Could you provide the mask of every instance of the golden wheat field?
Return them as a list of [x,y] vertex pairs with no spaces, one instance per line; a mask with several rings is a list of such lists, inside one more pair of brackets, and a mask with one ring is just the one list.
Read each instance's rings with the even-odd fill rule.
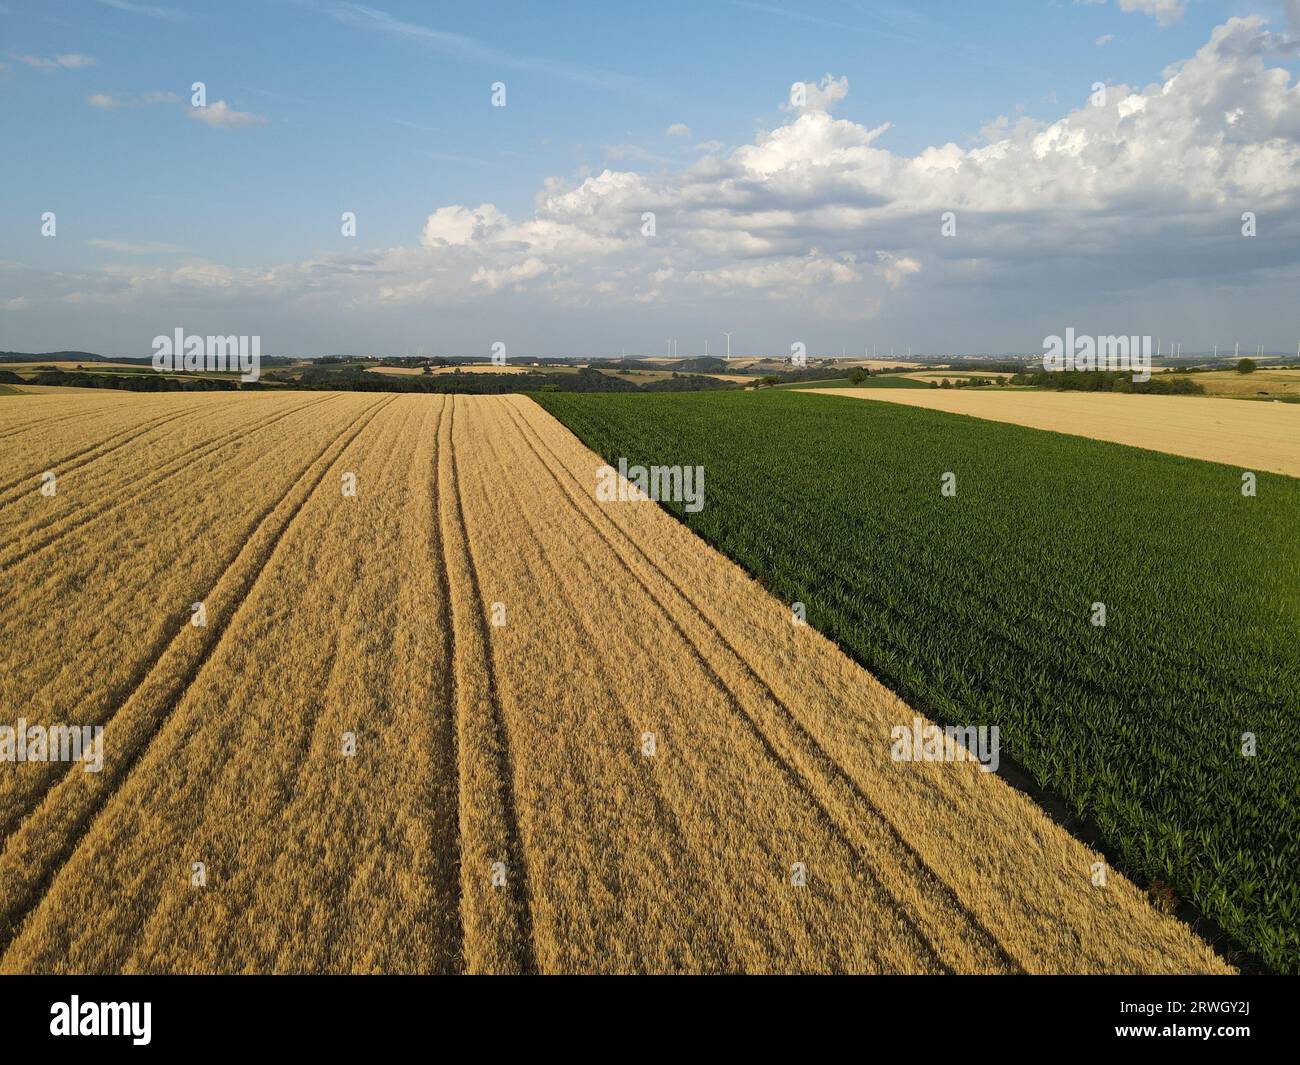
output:
[[1281,403],[1255,403],[1216,397],[1075,392],[852,388],[838,388],[825,394],[898,403],[1108,441],[1256,470],[1300,476],[1300,405]]
[[654,503],[597,503],[596,457],[526,397],[290,393],[135,396],[104,394],[11,397],[0,405],[0,721],[103,725],[102,768],[43,761],[0,762],[0,970],[7,972],[1228,972],[1216,954],[1118,874],[1094,888],[1096,854],[977,763],[897,763],[889,757],[891,726],[912,722],[912,710]]

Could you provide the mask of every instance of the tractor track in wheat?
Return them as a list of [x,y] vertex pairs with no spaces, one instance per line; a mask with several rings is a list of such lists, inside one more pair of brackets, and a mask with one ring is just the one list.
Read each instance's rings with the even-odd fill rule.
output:
[[[164,662],[190,625],[184,622],[135,685],[132,692],[105,724],[106,733],[152,681],[166,692],[153,714],[145,714],[146,722],[93,779],[93,785],[84,784],[88,775],[72,766],[41,798],[6,839],[0,855],[0,963],[23,921],[38,909],[46,892],[90,832],[95,817],[128,780],[224,636],[235,612],[261,574],[292,522],[343,451],[395,397],[386,397],[366,408],[343,435],[330,441],[278,500],[263,512],[247,539],[245,549],[225,568],[210,595],[224,583],[234,584],[227,598],[234,604],[227,623],[203,628],[206,637],[196,652],[190,652],[188,664]],[[63,845],[46,852],[37,869],[24,868],[31,857],[23,843],[32,838],[62,838]],[[40,814],[49,810],[49,821],[59,824],[53,836]],[[242,573],[234,573],[245,553],[249,556]],[[272,519],[289,502],[278,523]],[[266,544],[251,548],[260,537]]]

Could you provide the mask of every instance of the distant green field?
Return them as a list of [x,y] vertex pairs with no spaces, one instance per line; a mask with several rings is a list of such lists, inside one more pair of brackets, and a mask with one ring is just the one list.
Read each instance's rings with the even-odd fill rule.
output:
[[[534,398],[609,461],[706,467],[705,506],[698,514],[666,506],[788,602],[805,603],[809,620],[914,705],[946,723],[999,725],[1003,752],[1099,829],[1109,852],[1135,874],[1164,881],[1275,970],[1300,972],[1300,754],[1296,710],[1300,667],[1300,480],[1260,473],[1256,498],[1244,498],[1236,468],[1074,437],[902,406],[768,389],[761,392],[651,396],[546,394]],[[943,473],[956,474],[956,497],[940,494]],[[1105,603],[1106,626],[1093,626],[1093,603]],[[1245,732],[1257,738],[1254,758],[1241,755]]]
[[20,390],[15,388],[11,385],[5,384],[0,384],[0,395],[15,395],[22,394]]

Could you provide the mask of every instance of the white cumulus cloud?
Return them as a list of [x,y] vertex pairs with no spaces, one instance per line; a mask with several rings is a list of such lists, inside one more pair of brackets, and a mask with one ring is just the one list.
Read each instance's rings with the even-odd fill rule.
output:
[[848,95],[849,83],[847,77],[836,78],[829,73],[824,75],[820,82],[797,82],[792,85],[789,98],[781,109],[801,113],[816,112],[829,112]]
[[1160,26],[1167,26],[1180,22],[1185,14],[1185,0],[1118,0],[1119,9],[1127,13],[1141,12],[1155,18]]
[[234,110],[228,106],[224,100],[219,100],[204,107],[195,107],[188,110],[189,117],[215,128],[232,129],[253,127],[265,125],[268,121],[266,116]]

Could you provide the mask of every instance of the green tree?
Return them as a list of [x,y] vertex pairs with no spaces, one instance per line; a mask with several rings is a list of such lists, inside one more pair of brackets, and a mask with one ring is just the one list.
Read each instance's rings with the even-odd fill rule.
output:
[[1241,358],[1236,365],[1237,372],[1243,374],[1248,374],[1253,372],[1257,369],[1257,365],[1255,361],[1249,358]]

